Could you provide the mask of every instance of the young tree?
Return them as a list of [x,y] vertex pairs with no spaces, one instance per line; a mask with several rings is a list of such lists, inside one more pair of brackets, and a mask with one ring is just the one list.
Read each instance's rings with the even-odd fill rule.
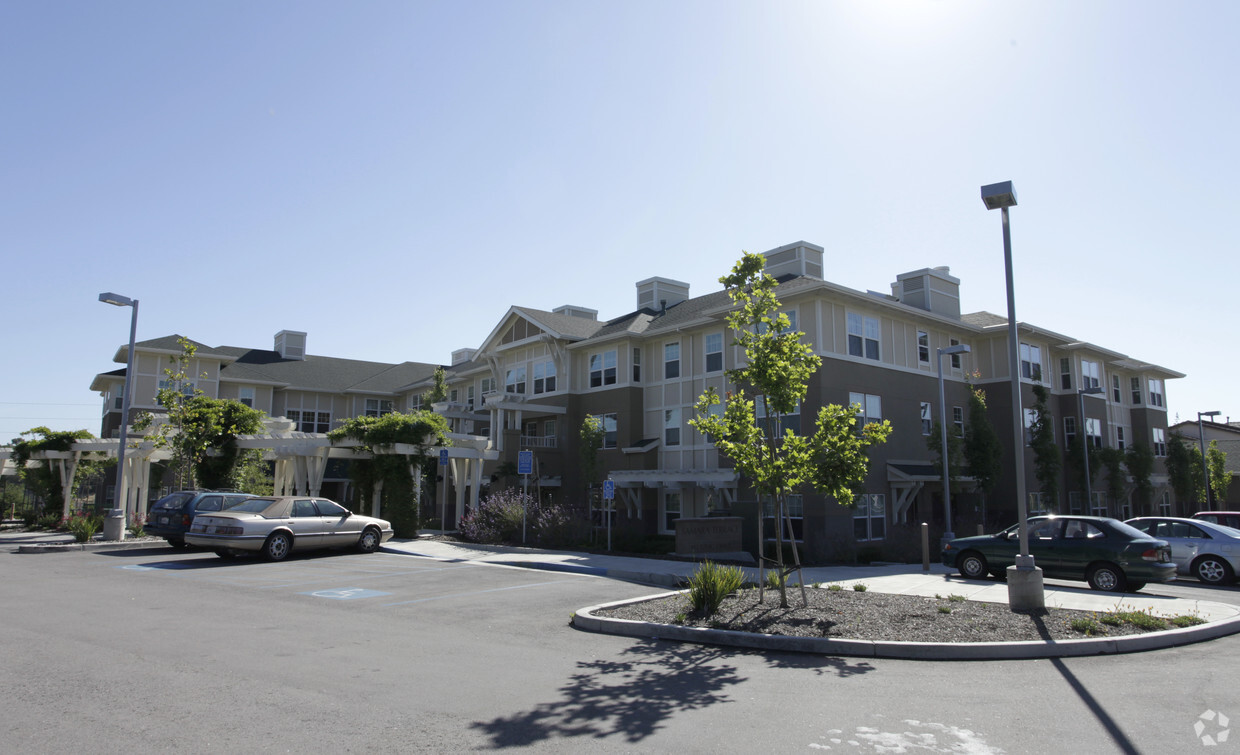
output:
[[[781,312],[774,279],[765,273],[763,256],[746,252],[729,275],[719,278],[736,306],[726,317],[736,343],[744,349],[746,365],[726,372],[727,379],[737,388],[722,398],[710,387],[696,403],[696,417],[688,422],[715,444],[720,454],[729,458],[761,499],[770,499],[774,505],[776,546],[774,562],[779,575],[780,606],[787,607],[786,576],[800,569],[800,557],[792,541],[793,566],[784,564],[784,527],[791,524],[786,509],[786,495],[805,485],[833,496],[843,505],[851,504],[868,471],[867,448],[885,441],[891,430],[889,422],[869,423],[856,432],[858,407],[827,406],[820,409],[812,436],[799,435],[789,428],[780,433],[784,418],[797,410],[808,391],[809,380],[822,362],[810,346],[801,341],[802,333],[791,329],[789,317]],[[760,598],[764,587],[766,562],[759,516]],[[808,602],[802,583],[802,602]],[[722,402],[723,412],[714,410]]]
[[432,404],[444,401],[448,396],[448,389],[446,381],[446,370],[441,366],[437,366],[433,374],[433,387],[421,396],[421,406],[429,410]]
[[599,471],[598,452],[602,445],[605,431],[602,419],[593,415],[587,415],[583,420],[580,431],[579,461],[586,492],[587,509],[594,485],[597,481]]
[[[958,480],[963,476],[966,465],[966,459],[963,451],[964,445],[964,438],[957,431],[954,425],[947,430],[949,470],[948,480],[953,493],[959,492],[959,485]],[[931,435],[926,438],[927,449],[937,457],[935,467],[940,477],[943,475],[942,428],[940,421],[934,420],[932,427]],[[952,525],[948,524],[949,530]]]
[[986,497],[995,489],[1002,471],[1002,446],[988,414],[984,389],[972,387],[970,391],[969,408],[969,417],[964,440],[964,454],[969,475],[976,480],[982,495],[982,523],[985,524],[985,507]]
[[[1226,469],[1226,453],[1219,449],[1217,441],[1211,440],[1207,449],[1207,463],[1211,490],[1213,494],[1215,502],[1219,504],[1226,500],[1226,495],[1231,479],[1231,475]],[[1223,508],[1220,504],[1217,508]]]
[[1107,470],[1107,488],[1109,497],[1117,502],[1122,500],[1127,491],[1123,473],[1123,467],[1126,456],[1124,451],[1116,448],[1104,448],[1098,450],[1099,465]]
[[[1034,452],[1034,472],[1044,495],[1049,495],[1051,510],[1058,510],[1059,478],[1063,462],[1061,450],[1055,442],[1054,418],[1049,409],[1049,391],[1042,385],[1036,383],[1033,387],[1035,402],[1032,408],[1034,419],[1030,429],[1031,439],[1031,446]],[[1023,452],[1017,448],[1016,453]]]
[[1183,436],[1178,433],[1171,433],[1167,443],[1167,452],[1165,464],[1169,480],[1178,501],[1199,503],[1205,501],[1205,490],[1203,485],[1201,456],[1196,446],[1186,442]]
[[1154,514],[1152,504],[1153,489],[1152,478],[1155,463],[1155,459],[1151,449],[1148,445],[1138,442],[1130,446],[1125,453],[1124,463],[1133,479],[1134,491],[1139,500],[1146,504],[1149,512]]

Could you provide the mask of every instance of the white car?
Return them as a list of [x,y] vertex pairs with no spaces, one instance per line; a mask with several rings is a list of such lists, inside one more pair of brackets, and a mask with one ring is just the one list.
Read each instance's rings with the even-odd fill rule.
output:
[[184,537],[187,544],[214,549],[221,558],[230,558],[242,552],[259,552],[269,560],[278,561],[287,557],[291,552],[325,548],[354,548],[364,553],[374,552],[394,534],[390,523],[384,520],[355,514],[333,501],[309,496],[256,497],[219,513],[198,515]]
[[1190,575],[1207,584],[1230,584],[1240,572],[1240,530],[1196,519],[1173,517],[1142,517],[1127,520],[1127,524],[1169,543],[1178,573],[1182,575]]

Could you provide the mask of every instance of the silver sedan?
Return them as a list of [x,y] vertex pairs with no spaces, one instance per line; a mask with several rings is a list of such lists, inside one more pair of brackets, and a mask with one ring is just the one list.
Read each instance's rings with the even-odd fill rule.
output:
[[1171,545],[1172,558],[1180,575],[1190,575],[1207,584],[1230,584],[1240,570],[1240,530],[1195,519],[1172,517],[1141,517],[1125,521],[1130,525],[1157,538],[1167,541]]
[[394,534],[390,523],[384,520],[355,514],[333,501],[307,496],[257,497],[225,511],[196,517],[184,540],[189,544],[213,549],[222,558],[230,558],[242,552],[258,552],[271,561],[283,560],[292,552],[324,548],[354,548],[367,554],[375,551]]

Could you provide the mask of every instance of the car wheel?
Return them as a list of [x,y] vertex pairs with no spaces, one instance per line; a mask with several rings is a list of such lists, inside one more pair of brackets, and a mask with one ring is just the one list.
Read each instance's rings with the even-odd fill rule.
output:
[[184,540],[176,539],[168,539],[167,541],[170,546],[177,549],[182,549],[186,548],[188,544]]
[[1193,564],[1192,569],[1193,573],[1201,582],[1213,585],[1230,583],[1234,577],[1233,571],[1227,562],[1214,555],[1205,555],[1197,559]]
[[220,548],[215,550],[215,554],[219,557],[226,560],[230,560],[236,558],[236,553],[229,549]]
[[381,544],[381,533],[376,527],[367,527],[362,533],[358,542],[358,550],[364,553],[373,553],[377,551]]
[[276,532],[269,536],[263,547],[263,554],[268,561],[279,561],[285,559],[289,554],[292,548],[292,539],[287,533],[281,532]]
[[1124,592],[1126,588],[1126,577],[1120,568],[1112,564],[1101,564],[1093,567],[1088,571],[1087,580],[1092,589],[1108,592]]
[[960,574],[964,577],[971,579],[984,579],[988,573],[988,566],[985,557],[979,553],[974,551],[967,551],[958,558],[957,567]]

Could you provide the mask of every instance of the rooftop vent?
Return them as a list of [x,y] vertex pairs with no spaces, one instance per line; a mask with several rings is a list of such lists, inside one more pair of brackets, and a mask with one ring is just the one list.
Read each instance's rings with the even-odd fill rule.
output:
[[652,277],[637,283],[637,309],[664,310],[689,298],[689,284],[684,282],[660,277]]
[[468,362],[473,359],[478,350],[470,348],[462,348],[452,352],[451,359],[452,366]]
[[306,355],[306,344],[307,334],[303,332],[283,330],[275,335],[274,349],[283,359],[298,360],[304,360]]
[[804,241],[797,241],[763,253],[766,258],[765,272],[776,279],[789,275],[810,277],[819,280],[823,280],[823,262],[824,248]]
[[938,314],[958,319],[961,311],[960,307],[959,290],[960,280],[950,275],[950,268],[945,266],[931,268],[927,268],[898,275],[896,282],[892,284],[892,294],[901,303]]
[[565,305],[556,308],[552,311],[557,314],[562,314],[570,316],[577,317],[593,321],[597,321],[597,311],[589,308],[571,305]]

